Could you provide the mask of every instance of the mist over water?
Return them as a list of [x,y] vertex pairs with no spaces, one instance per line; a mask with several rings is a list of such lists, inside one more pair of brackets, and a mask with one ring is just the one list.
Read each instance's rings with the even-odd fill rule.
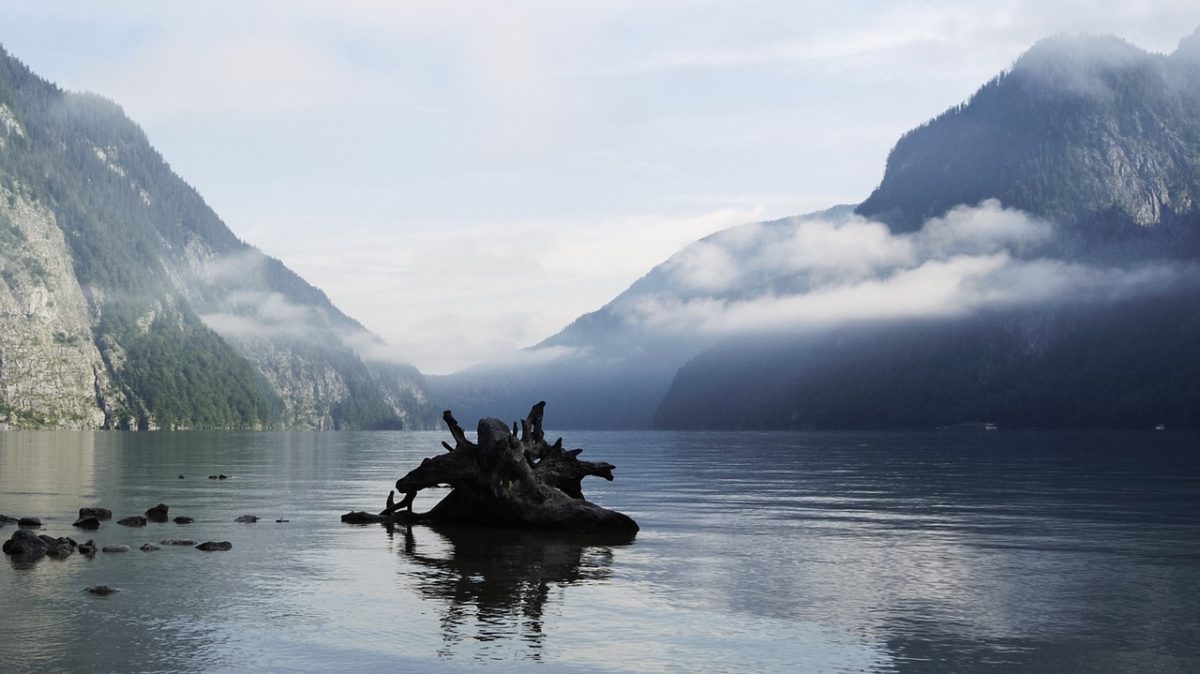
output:
[[[616,482],[585,481],[588,498],[636,517],[643,530],[630,546],[603,546],[566,538],[344,525],[337,517],[348,510],[377,508],[396,477],[438,450],[441,433],[155,434],[0,433],[0,514],[42,516],[45,533],[133,546],[132,552],[0,566],[0,661],[5,672],[70,671],[460,671],[485,663],[502,671],[945,671],[1195,670],[1200,664],[1200,592],[1200,458],[1196,435],[1171,433],[681,433],[563,432],[588,458],[616,463]],[[197,523],[132,529],[107,522],[94,533],[70,527],[80,505],[108,506],[119,519],[161,502]],[[187,547],[140,553],[140,543],[180,537],[233,542],[230,553],[203,553]],[[104,583],[122,590],[106,599],[86,595],[84,587]],[[256,525],[232,522],[241,513],[262,516]]]

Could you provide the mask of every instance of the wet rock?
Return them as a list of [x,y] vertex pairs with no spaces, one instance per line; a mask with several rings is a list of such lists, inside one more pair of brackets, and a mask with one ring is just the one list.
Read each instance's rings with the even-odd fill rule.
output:
[[88,541],[78,546],[78,552],[86,556],[90,557],[95,555],[97,551],[97,547],[93,540],[89,539]]
[[166,522],[168,519],[168,506],[161,503],[145,511],[145,516],[148,520],[156,522]]
[[10,524],[15,524],[19,522],[18,518],[14,518],[6,515],[0,514],[0,526],[4,526]]
[[224,480],[229,479],[229,476],[222,474],[212,475],[208,476],[208,479],[215,480]]
[[190,524],[195,522],[194,518],[185,516],[179,516],[175,517],[173,521],[177,524]]
[[131,516],[121,519],[116,523],[120,525],[134,527],[139,527],[146,526],[148,518],[140,516]]
[[61,538],[50,544],[49,545],[46,552],[47,556],[58,559],[63,559],[69,556],[75,552],[76,548],[74,541],[68,538]]
[[177,479],[185,479],[185,477],[183,474],[179,474],[178,476],[177,474]]
[[253,515],[243,515],[236,518],[234,522],[241,523],[256,523],[259,518]]
[[186,539],[168,539],[160,541],[161,545],[180,546],[193,546],[196,544],[194,540]]
[[130,551],[130,546],[122,544],[105,545],[101,550],[105,553],[122,553]]
[[37,559],[46,554],[49,544],[40,537],[27,529],[17,529],[9,540],[5,542],[2,549],[5,554],[27,561]]
[[100,520],[110,520],[113,516],[111,510],[99,507],[84,507],[79,509],[79,518],[94,517]]
[[197,550],[208,551],[226,551],[231,550],[232,545],[229,541],[217,542],[209,541],[195,546]]
[[290,520],[282,518],[280,518],[275,520],[277,524],[278,523],[286,523],[290,522]]
[[94,530],[100,527],[100,520],[94,516],[89,516],[87,517],[81,517],[73,523],[73,526],[84,529]]
[[115,588],[104,585],[97,585],[85,589],[86,592],[99,596],[105,596],[120,591]]
[[358,524],[383,523],[395,521],[391,516],[380,515],[366,512],[367,511],[352,511],[341,516],[341,521],[345,523]]
[[43,525],[40,519],[32,517],[22,517],[17,522],[19,527],[24,528],[39,528]]
[[158,546],[150,543],[146,543],[140,547],[140,551],[147,552],[156,551],[162,549]]

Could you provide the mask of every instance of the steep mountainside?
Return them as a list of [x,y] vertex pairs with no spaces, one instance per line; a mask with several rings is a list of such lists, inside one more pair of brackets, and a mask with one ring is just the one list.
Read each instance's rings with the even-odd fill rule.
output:
[[[948,312],[902,318],[846,321],[794,333],[733,337],[693,358],[676,376],[658,411],[654,424],[666,428],[927,428],[985,421],[1016,427],[1200,427],[1200,363],[1194,346],[1199,342],[1200,207],[1200,31],[1170,56],[1150,55],[1113,38],[1057,38],[1040,43],[965,103],[904,136],[891,153],[882,184],[856,212],[888,223],[896,240],[927,238],[965,205],[995,198],[1048,224],[1052,235],[1031,248],[1004,247],[997,262],[1007,275],[967,277],[944,299]],[[900,305],[929,290],[913,285],[910,294],[892,293],[888,300]],[[961,231],[982,237],[992,222],[982,218]],[[982,307],[961,303],[963,297],[989,299]]]
[[[1200,33],[1184,41],[1173,56],[1149,54],[1114,37],[1059,37],[1042,41],[1019,58],[1010,71],[985,84],[970,100],[903,136],[890,154],[881,185],[857,208],[859,214],[885,221],[898,231],[911,231],[958,204],[974,204],[988,198],[1060,223],[1078,244],[1108,244],[1114,239],[1177,244],[1180,238],[1187,240],[1189,255],[1197,252],[1195,222],[1200,208]],[[1152,252],[1167,250],[1160,244]]]
[[142,132],[115,104],[94,96],[61,91],[0,50],[0,350],[0,425],[84,428],[419,428],[432,422],[422,377],[411,367],[365,363],[354,350],[377,339],[334,307],[324,294],[280,264],[237,239],[194,190],[173,173]]

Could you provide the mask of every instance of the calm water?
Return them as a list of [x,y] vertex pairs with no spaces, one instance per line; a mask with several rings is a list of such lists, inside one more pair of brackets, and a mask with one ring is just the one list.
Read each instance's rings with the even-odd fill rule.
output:
[[[1089,434],[1000,432],[920,434],[566,433],[567,445],[585,447],[584,457],[617,463],[617,482],[584,481],[589,499],[634,515],[643,529],[631,546],[591,546],[540,537],[501,537],[341,524],[339,515],[353,509],[377,510],[395,478],[439,450],[442,433],[238,434],[0,433],[0,514],[41,516],[45,533],[131,545],[132,552],[41,561],[26,567],[0,561],[0,671],[220,671],[476,671],[480,667],[516,671],[1200,671],[1200,436],[1171,433]],[[105,505],[121,518],[161,502],[198,522],[131,529],[107,522],[95,533],[71,528],[80,505]],[[232,552],[206,553],[183,547],[142,553],[137,546],[167,538],[232,541]],[[103,599],[82,592],[97,583],[122,591]],[[260,515],[258,524],[234,524],[240,514]],[[233,476],[225,482],[205,479],[216,472]]]

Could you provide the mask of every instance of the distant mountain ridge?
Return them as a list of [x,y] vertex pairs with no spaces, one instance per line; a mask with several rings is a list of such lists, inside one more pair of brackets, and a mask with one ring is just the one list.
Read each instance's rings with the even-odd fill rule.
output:
[[377,338],[333,306],[326,296],[280,263],[239,240],[191,187],[181,180],[116,104],[96,96],[61,91],[0,49],[0,242],[0,427],[131,428],[420,428],[434,423],[424,381],[412,366],[366,362],[356,351],[366,353]]

